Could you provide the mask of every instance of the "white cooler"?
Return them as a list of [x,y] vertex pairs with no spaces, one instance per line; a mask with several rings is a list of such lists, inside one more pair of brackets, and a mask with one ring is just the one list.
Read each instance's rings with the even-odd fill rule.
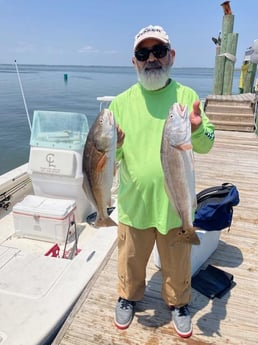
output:
[[[198,245],[192,245],[191,258],[191,265],[192,275],[194,275],[203,264],[212,254],[216,249],[219,243],[219,239],[220,237],[221,231],[215,231],[197,230],[196,232],[200,240],[200,244]],[[160,259],[156,245],[155,245],[153,253],[154,259],[154,264],[159,268],[161,268]]]
[[72,229],[72,223],[75,219],[74,213],[76,206],[75,200],[59,199],[49,198],[32,195],[28,195],[20,202],[13,206],[13,216],[15,232],[18,237],[24,237],[43,240],[53,242],[65,242],[67,236],[67,232]]

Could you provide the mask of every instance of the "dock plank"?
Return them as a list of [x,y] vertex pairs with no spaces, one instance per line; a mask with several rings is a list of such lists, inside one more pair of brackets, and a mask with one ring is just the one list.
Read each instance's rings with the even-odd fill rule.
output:
[[195,154],[195,164],[197,192],[205,188],[227,182],[236,184],[240,194],[240,204],[234,208],[234,216],[230,231],[226,230],[222,231],[218,247],[204,265],[211,264],[233,274],[236,285],[221,299],[210,300],[192,288],[192,301],[190,307],[194,329],[192,337],[186,340],[179,338],[171,325],[170,314],[160,294],[161,284],[161,272],[156,268],[152,256],[147,268],[147,284],[144,299],[138,303],[134,319],[130,327],[124,331],[117,330],[113,325],[114,308],[117,298],[116,291],[117,279],[116,275],[117,257],[116,247],[111,255],[107,257],[105,264],[87,287],[54,341],[53,345],[86,345],[90,344],[113,345],[157,345],[178,344],[201,345],[208,344],[253,345],[257,343],[258,319],[257,305],[258,301],[258,192],[257,184],[258,170],[258,138],[254,133],[221,131],[216,131],[216,138],[214,146],[210,153],[205,155]]

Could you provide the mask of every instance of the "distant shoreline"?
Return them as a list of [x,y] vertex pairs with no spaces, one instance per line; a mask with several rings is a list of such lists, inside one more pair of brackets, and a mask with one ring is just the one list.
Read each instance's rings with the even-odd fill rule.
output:
[[[87,68],[130,68],[134,69],[134,67],[130,65],[124,65],[126,66],[120,65],[77,65],[69,64],[65,65],[61,64],[33,64],[27,63],[25,64],[21,63],[16,65],[21,66],[33,66],[52,67],[66,67]],[[176,66],[172,68],[175,69],[214,69],[214,67],[206,67],[198,66],[192,67]],[[14,63],[0,63],[0,66],[10,66],[14,65]]]

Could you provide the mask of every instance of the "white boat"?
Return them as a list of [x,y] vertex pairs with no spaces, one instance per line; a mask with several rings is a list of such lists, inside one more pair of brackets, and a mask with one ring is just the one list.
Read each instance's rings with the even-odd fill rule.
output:
[[[81,166],[82,152],[87,133],[87,118],[81,114],[35,112],[31,140],[30,158],[29,163],[0,176],[0,327],[0,345],[24,345],[47,344],[55,334],[67,316],[70,310],[116,241],[116,227],[105,228],[95,228],[83,220],[94,211],[86,198],[82,189],[82,170]],[[51,125],[47,130],[49,115],[56,120],[55,125],[51,120]],[[116,209],[111,216],[116,218]]]
[[[49,344],[68,315],[71,309],[107,255],[116,245],[116,227],[104,228],[96,228],[84,220],[95,211],[88,201],[82,189],[82,153],[88,130],[87,117],[82,114],[34,111],[29,162],[5,174],[0,177],[0,339],[0,345],[28,345]],[[192,272],[195,272],[217,247],[219,239],[219,232],[210,232],[200,231],[201,245],[192,251]],[[113,195],[114,207],[111,217],[116,221],[115,195]],[[102,102],[109,102],[111,98],[107,97],[97,99]],[[155,251],[155,264],[159,267],[159,259]],[[213,236],[213,241],[207,241],[208,236]]]

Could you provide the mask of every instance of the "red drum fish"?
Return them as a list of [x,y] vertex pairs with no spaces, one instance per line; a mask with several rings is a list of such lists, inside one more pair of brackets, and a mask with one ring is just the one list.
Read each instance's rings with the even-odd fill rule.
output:
[[96,227],[114,226],[118,225],[108,216],[107,209],[111,199],[111,190],[113,181],[115,162],[115,155],[117,139],[116,126],[113,114],[109,109],[103,109],[98,115],[88,134],[84,149],[82,166],[84,175],[83,187],[85,192],[89,199],[89,200],[97,211],[97,217],[95,223]]
[[195,179],[194,162],[191,140],[191,125],[189,117],[188,106],[182,106],[178,103],[174,103],[171,107],[164,125],[161,147],[161,161],[165,179],[165,189],[171,203],[175,207],[182,222],[182,227],[171,231],[177,231],[177,235],[174,241],[187,242],[193,244],[201,244],[193,226],[192,219],[193,213],[196,207]]

